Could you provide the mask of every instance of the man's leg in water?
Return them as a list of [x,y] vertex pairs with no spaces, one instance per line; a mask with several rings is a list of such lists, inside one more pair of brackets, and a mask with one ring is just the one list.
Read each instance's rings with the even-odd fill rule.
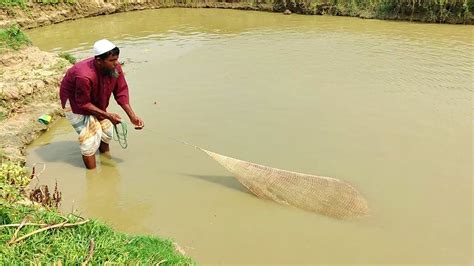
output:
[[99,148],[99,152],[102,153],[106,153],[110,151],[110,149],[109,144],[113,137],[113,125],[110,121],[110,120],[105,119],[100,121],[102,132],[101,136],[101,140]]
[[110,149],[109,144],[102,141],[100,143],[99,149],[100,153],[105,153],[110,151]]
[[87,156],[82,155],[83,161],[87,169],[95,169],[96,167],[96,162],[95,155]]

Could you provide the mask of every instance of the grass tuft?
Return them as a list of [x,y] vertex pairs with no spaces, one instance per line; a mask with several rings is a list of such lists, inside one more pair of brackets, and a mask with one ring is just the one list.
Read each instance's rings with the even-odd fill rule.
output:
[[[0,8],[3,7],[5,8],[10,7],[19,6],[23,8],[27,8],[27,2],[29,1],[23,0],[0,0]],[[37,0],[33,2],[45,5],[52,5],[62,3],[72,4],[76,3],[76,0]]]
[[26,1],[24,0],[0,0],[0,7],[10,7],[15,6],[26,7]]
[[0,52],[11,49],[16,50],[17,50],[23,47],[31,44],[31,42],[28,36],[22,31],[18,25],[14,25],[4,29],[0,29]]
[[77,62],[77,58],[72,55],[72,54],[66,52],[62,52],[58,55],[61,57],[65,59],[71,63],[71,64],[75,64]]

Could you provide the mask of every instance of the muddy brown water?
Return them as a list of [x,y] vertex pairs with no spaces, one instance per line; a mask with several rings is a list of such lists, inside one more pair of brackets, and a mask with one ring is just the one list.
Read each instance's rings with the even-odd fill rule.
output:
[[[286,264],[419,264],[472,264],[472,91],[472,26],[420,24],[333,17],[282,15],[273,13],[196,9],[165,9],[126,13],[73,21],[27,31],[36,46],[49,51],[68,51],[81,58],[88,56],[92,43],[99,38],[109,38],[121,47],[125,71],[131,90],[132,106],[145,122],[147,127],[141,132],[130,130],[128,138],[129,147],[123,151],[115,141],[111,147],[111,157],[97,156],[99,163],[98,171],[86,171],[82,166],[75,133],[64,119],[29,147],[28,163],[45,162],[48,168],[40,178],[42,183],[51,184],[57,181],[63,193],[63,211],[75,209],[83,215],[98,218],[124,232],[164,236],[176,240],[187,253],[201,264]],[[372,211],[370,217],[349,221],[343,221],[261,200],[251,195],[223,168],[203,153],[165,137],[176,137],[221,154],[282,169],[340,178],[351,183],[367,197]],[[111,110],[123,113],[112,103]]]

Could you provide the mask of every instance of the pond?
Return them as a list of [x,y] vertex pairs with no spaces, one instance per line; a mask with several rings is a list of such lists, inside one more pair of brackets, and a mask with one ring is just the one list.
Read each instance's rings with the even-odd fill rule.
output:
[[[129,122],[128,149],[122,150],[117,142],[111,143],[111,156],[97,155],[99,165],[97,171],[86,171],[82,164],[76,134],[66,120],[61,120],[29,147],[28,163],[45,162],[47,167],[40,179],[43,184],[57,185],[63,193],[62,211],[74,210],[84,216],[99,218],[115,228],[129,233],[159,235],[173,239],[200,264],[230,264],[413,263],[472,263],[472,91],[472,26],[421,24],[320,16],[283,15],[274,13],[211,9],[159,9],[117,14],[73,21],[27,31],[35,45],[46,51],[67,51],[81,59],[91,56],[91,46],[97,39],[108,38],[120,47],[133,108],[146,124],[144,131],[134,131]],[[251,194],[228,172],[205,154],[169,138],[176,138],[227,156],[291,171],[333,177],[349,182],[367,198],[371,211],[370,216],[353,220],[340,220],[259,199]],[[112,100],[110,110],[125,115]]]

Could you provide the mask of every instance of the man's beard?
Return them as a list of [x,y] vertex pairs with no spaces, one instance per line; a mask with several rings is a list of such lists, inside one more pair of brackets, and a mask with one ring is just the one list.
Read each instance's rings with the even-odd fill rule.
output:
[[118,75],[118,71],[114,68],[113,69],[107,70],[104,71],[104,74],[108,76],[110,76],[116,78],[117,78],[119,74]]

